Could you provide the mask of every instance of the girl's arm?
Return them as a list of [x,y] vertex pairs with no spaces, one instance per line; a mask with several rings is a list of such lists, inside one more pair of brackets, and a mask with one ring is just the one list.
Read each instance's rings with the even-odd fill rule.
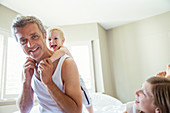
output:
[[50,58],[50,59],[53,63],[55,61],[66,54],[72,58],[73,58],[71,54],[67,48],[63,46],[58,50],[53,53],[53,54]]

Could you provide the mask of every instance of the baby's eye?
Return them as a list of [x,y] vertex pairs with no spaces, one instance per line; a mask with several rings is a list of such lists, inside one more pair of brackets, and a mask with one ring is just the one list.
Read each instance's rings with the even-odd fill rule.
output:
[[51,39],[47,39],[50,41],[51,41]]
[[57,40],[59,38],[56,37],[53,39]]

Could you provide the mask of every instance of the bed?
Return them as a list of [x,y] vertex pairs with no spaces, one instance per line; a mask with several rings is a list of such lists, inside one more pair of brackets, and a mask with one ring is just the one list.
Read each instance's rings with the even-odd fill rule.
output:
[[[123,104],[122,103],[122,102],[115,98],[105,94],[97,93],[93,93],[91,94],[93,105],[94,113],[123,113],[124,109],[125,109],[125,105]],[[32,113],[39,113],[38,109],[38,105],[36,106],[34,106],[31,112]],[[88,113],[88,112],[84,106],[83,107],[83,113]],[[15,112],[13,113],[19,113],[19,111]]]
[[93,105],[94,113],[124,113],[122,112],[126,110],[125,109],[126,105],[125,106],[122,102],[115,98],[111,96],[104,94],[98,93],[94,93],[90,96],[92,96]]

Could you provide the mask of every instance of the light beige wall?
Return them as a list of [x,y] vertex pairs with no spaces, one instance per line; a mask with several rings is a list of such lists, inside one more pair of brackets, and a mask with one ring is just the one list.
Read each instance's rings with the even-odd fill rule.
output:
[[8,9],[10,8],[7,8],[4,6],[0,4],[0,28],[4,28],[3,29],[11,32],[10,28],[11,30],[11,24],[13,20],[16,16],[18,13],[14,12],[15,11]]
[[108,51],[108,47],[107,44],[108,46],[107,37],[106,30],[101,26],[98,24],[98,35],[100,44],[101,56],[102,61],[101,59],[102,64],[103,76],[104,85],[105,93],[109,94],[110,95],[115,97],[117,95],[114,95],[115,90],[113,89],[115,89],[113,83],[114,83],[114,79],[111,75],[110,64]]
[[92,46],[93,50],[92,48],[93,54],[93,56],[94,68],[95,66],[94,71],[95,69],[94,73],[96,88],[95,88],[97,92],[105,92],[106,93],[104,90],[104,86],[103,77],[104,79],[103,73],[101,59],[101,52],[99,48],[100,48],[100,46],[99,39],[94,40],[92,41],[93,45],[92,43],[93,48]]
[[64,35],[65,33],[67,43],[69,43],[71,41],[88,41],[98,39],[97,28],[97,23],[90,23],[88,24],[83,24],[75,25],[61,26],[61,27],[64,31]]
[[170,12],[168,12],[163,14],[159,15],[146,19],[133,23],[122,26],[108,30],[107,32],[109,53],[111,70],[112,76],[115,80],[114,85],[116,87],[116,91],[117,97],[121,99],[124,102],[130,101],[134,99],[135,97],[135,91],[141,87],[141,85],[146,78],[153,75],[158,72],[166,70],[165,69],[167,64],[170,63]]

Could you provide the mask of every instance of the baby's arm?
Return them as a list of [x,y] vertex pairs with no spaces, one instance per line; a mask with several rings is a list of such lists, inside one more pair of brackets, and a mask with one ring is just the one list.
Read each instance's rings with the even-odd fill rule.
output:
[[53,63],[55,61],[66,54],[68,55],[72,58],[73,58],[71,54],[67,48],[63,46],[59,49],[60,50],[55,51],[51,57],[50,58],[50,59]]
[[72,58],[73,60],[73,58],[70,52],[65,46],[61,46],[61,49],[64,49],[66,53],[64,54],[66,54]]

